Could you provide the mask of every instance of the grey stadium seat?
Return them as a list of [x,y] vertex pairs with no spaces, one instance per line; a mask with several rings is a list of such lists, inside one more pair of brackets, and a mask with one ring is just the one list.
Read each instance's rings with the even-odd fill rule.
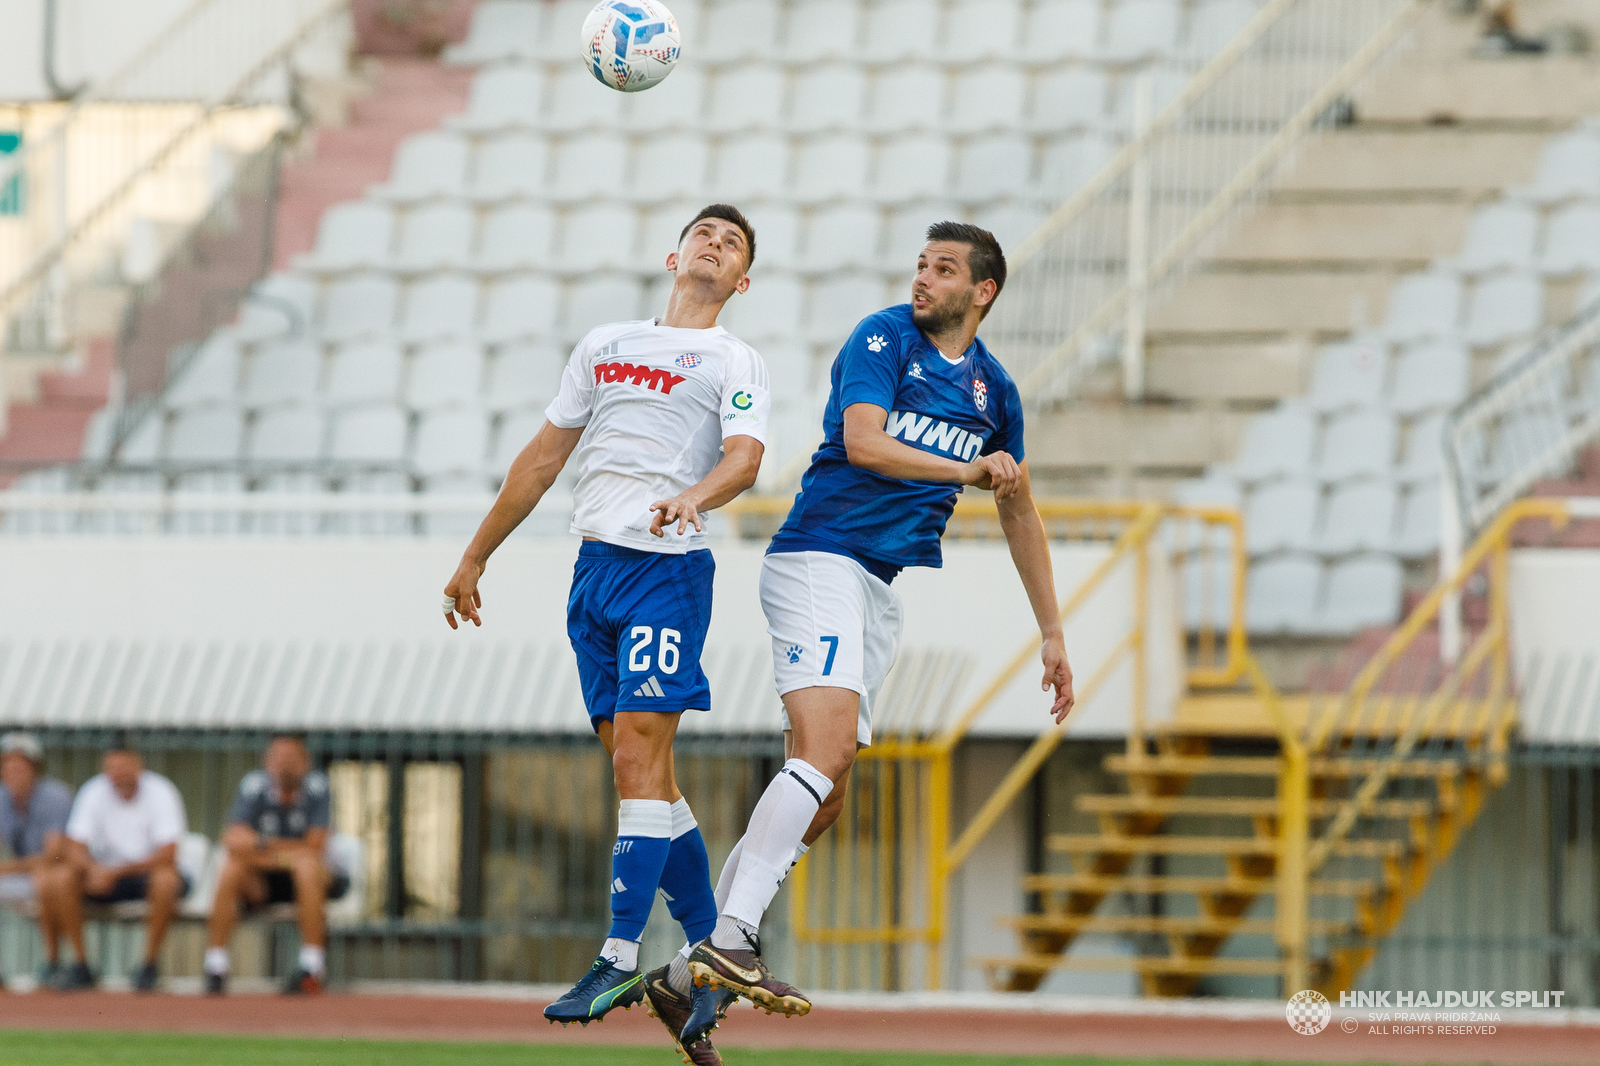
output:
[[258,345],[251,358],[242,395],[246,406],[258,407],[290,402],[310,402],[317,394],[321,376],[322,354],[320,346],[308,340],[300,339]]
[[320,221],[315,249],[299,261],[302,268],[322,271],[334,271],[387,264],[391,251],[394,230],[393,211],[386,205],[369,200],[337,204],[327,210]]
[[1187,51],[1199,58],[1208,58],[1218,52],[1243,30],[1261,6],[1256,0],[1206,0],[1192,10]]
[[1317,470],[1318,477],[1325,482],[1335,482],[1362,476],[1387,476],[1396,462],[1397,432],[1394,417],[1385,411],[1368,409],[1351,412],[1332,418],[1324,431]]
[[408,211],[401,224],[398,248],[394,260],[395,269],[409,272],[465,265],[472,260],[476,218],[474,212],[464,203],[456,201],[426,204]]
[[328,403],[335,405],[357,405],[375,402],[392,403],[398,399],[402,362],[401,352],[392,342],[374,342],[370,341],[344,346],[335,353],[330,365],[326,398]]
[[866,72],[857,64],[831,63],[799,73],[794,80],[787,128],[797,132],[815,132],[839,129],[852,129],[861,124],[863,102],[867,94]]
[[879,74],[874,84],[866,122],[868,129],[898,134],[922,128],[944,133],[949,79],[944,68],[924,65],[907,65],[886,70]]
[[1547,274],[1558,275],[1600,271],[1600,204],[1585,202],[1566,207],[1552,215],[1548,222],[1544,247],[1539,262],[1539,268]]
[[1442,437],[1444,425],[1444,414],[1435,414],[1415,421],[1408,429],[1404,455],[1396,475],[1401,481],[1412,484],[1436,481],[1443,474]]
[[963,147],[959,158],[954,192],[962,200],[985,201],[1004,196],[1019,196],[1030,185],[1033,171],[1032,144],[1030,138],[1010,133],[981,135],[970,139]]
[[255,284],[241,304],[239,317],[234,329],[235,335],[245,343],[304,333],[310,329],[315,319],[319,287],[314,279],[304,274],[277,272]]
[[485,340],[495,343],[550,335],[556,326],[560,297],[560,287],[550,279],[534,276],[518,276],[508,278],[490,285],[486,293],[484,322],[482,333]]
[[327,288],[320,329],[324,338],[336,342],[368,336],[390,334],[394,329],[399,296],[397,284],[389,277],[368,274],[340,280]]
[[1036,0],[1030,10],[1025,26],[1021,53],[1024,59],[1033,62],[1053,62],[1068,58],[1091,58],[1099,54],[1101,43],[1101,5],[1099,0]]
[[899,202],[943,194],[949,186],[952,158],[950,140],[942,136],[927,134],[913,134],[889,140],[879,149],[873,193],[880,202]]
[[235,407],[214,406],[180,411],[174,416],[167,442],[166,457],[174,462],[234,463],[240,458],[244,432],[243,412]]
[[473,178],[467,189],[467,195],[475,199],[491,202],[510,198],[537,195],[544,190],[549,162],[549,152],[547,139],[540,135],[517,132],[485,140],[478,149]]
[[545,10],[534,52],[538,58],[547,60],[570,61],[577,50],[581,27],[586,17],[594,5],[587,0],[558,0],[552,3],[547,0],[539,5]]
[[1469,344],[1486,346],[1531,336],[1541,328],[1544,312],[1544,287],[1542,279],[1530,272],[1498,276],[1479,283],[1474,291],[1463,335]]
[[958,0],[948,9],[942,57],[949,61],[958,63],[990,59],[1012,59],[1017,55],[1021,41],[1021,5],[1015,0]]
[[1106,75],[1098,70],[1070,68],[1043,74],[1036,84],[1028,120],[1029,127],[1040,132],[1055,133],[1083,130],[1098,130],[1106,123],[1110,88]]
[[489,422],[482,409],[436,411],[423,415],[419,423],[412,461],[413,468],[425,478],[446,474],[482,474],[488,456]]
[[1125,0],[1113,9],[1107,29],[1107,40],[1104,56],[1116,62],[1132,62],[1144,59],[1169,57],[1176,53],[1181,14],[1176,0]]
[[602,275],[573,284],[567,295],[563,326],[566,337],[576,340],[597,326],[606,323],[640,318],[643,292],[640,283],[631,277]]
[[548,85],[549,97],[541,124],[542,129],[558,132],[611,129],[620,128],[624,95],[602,84],[586,69],[576,64],[560,66]]
[[1252,633],[1267,634],[1281,633],[1302,634],[1312,632],[1316,607],[1322,595],[1323,573],[1321,565],[1313,556],[1294,554],[1274,558],[1251,564],[1248,578],[1246,606],[1247,626]]
[[882,286],[875,275],[844,273],[821,280],[811,288],[806,335],[821,342],[841,343],[860,319],[884,306]]
[[1315,442],[1315,420],[1310,410],[1299,405],[1285,403],[1272,411],[1254,416],[1250,421],[1235,465],[1238,476],[1246,480],[1258,480],[1281,474],[1300,475],[1309,471]]
[[619,136],[607,132],[573,136],[556,150],[550,195],[559,200],[577,201],[621,196],[627,157],[627,142]]
[[1255,488],[1248,502],[1245,515],[1248,544],[1251,554],[1256,555],[1282,550],[1310,550],[1317,540],[1320,494],[1317,485],[1309,481],[1293,480],[1276,482]]
[[532,129],[541,125],[544,94],[543,72],[537,68],[521,66],[489,67],[478,74],[472,84],[466,111],[448,123],[453,126],[468,131],[483,133],[515,129]]
[[552,344],[540,342],[519,342],[501,348],[492,359],[490,366],[487,401],[492,410],[506,411],[524,408],[535,408],[541,412],[558,393],[568,358],[567,353]]
[[564,270],[577,271],[630,267],[634,262],[637,222],[637,213],[631,205],[606,202],[568,211],[563,228],[562,251],[557,261]]
[[1539,202],[1550,203],[1579,198],[1600,199],[1600,135],[1584,130],[1553,138],[1546,143],[1541,155],[1537,173],[1533,184],[1521,194]]
[[782,55],[791,61],[813,62],[850,56],[857,50],[861,26],[860,5],[853,0],[808,0],[806,4],[790,5],[783,30]]
[[1526,269],[1533,265],[1539,229],[1539,215],[1531,206],[1511,202],[1502,202],[1477,209],[1470,223],[1462,254],[1455,260],[1455,266],[1464,272],[1479,273],[1499,268]]
[[389,182],[371,187],[369,194],[384,199],[399,201],[414,201],[436,196],[460,196],[465,186],[470,147],[461,136],[450,132],[430,131],[408,136],[398,147]]
[[1316,546],[1318,552],[1330,555],[1339,555],[1362,551],[1389,551],[1394,544],[1397,507],[1396,487],[1388,481],[1370,480],[1349,483],[1334,490],[1328,500],[1326,514]]
[[323,455],[326,419],[319,409],[312,407],[287,407],[265,412],[257,417],[250,435],[249,458],[256,463],[283,463],[308,464],[318,461]]
[[937,17],[931,17],[926,0],[886,0],[868,5],[864,38],[870,45],[873,59],[886,62],[909,59],[923,59],[932,56],[937,49],[939,24]]
[[778,196],[787,186],[790,169],[790,147],[788,139],[771,134],[760,134],[755,136],[724,139],[716,155],[714,185],[721,195],[736,200]]
[[490,473],[502,476],[506,473],[517,456],[539,430],[544,421],[543,411],[523,410],[508,415],[502,419],[495,435],[493,452],[489,459],[488,468]]
[[711,122],[720,132],[769,127],[775,116],[782,114],[785,101],[784,73],[781,69],[764,62],[726,68],[717,74],[711,89]]
[[550,266],[555,232],[554,216],[548,207],[537,204],[516,204],[500,208],[485,215],[481,227],[482,235],[475,263],[479,269],[500,271],[526,267]]
[[646,92],[633,93],[625,103],[627,124],[633,129],[652,132],[680,128],[698,128],[704,114],[708,76],[703,68],[680,62],[669,77]]
[[726,329],[741,339],[754,344],[769,338],[793,338],[800,330],[805,287],[796,279],[780,276],[767,276],[754,281],[750,290],[744,294],[735,294],[718,319]]
[[1400,563],[1393,556],[1366,556],[1343,561],[1332,566],[1328,573],[1324,600],[1312,623],[1316,631],[1333,634],[1345,634],[1370,626],[1392,624],[1398,618],[1401,606],[1402,576]]
[[1391,294],[1385,333],[1391,340],[1399,342],[1453,336],[1458,332],[1461,315],[1462,296],[1460,279],[1451,274],[1434,273],[1407,275],[1397,283]]
[[474,8],[466,40],[461,44],[448,47],[443,54],[447,62],[470,65],[501,60],[535,58],[543,5],[522,0],[485,0]]
[[228,334],[219,332],[207,340],[195,353],[163,397],[164,406],[172,409],[221,403],[233,403],[238,393],[241,356],[239,344]]
[[809,269],[830,270],[848,266],[863,266],[873,264],[878,260],[881,214],[876,206],[851,203],[818,209],[812,213],[807,225],[803,265]]
[[1393,544],[1393,550],[1403,557],[1422,557],[1434,554],[1439,548],[1442,522],[1441,503],[1441,481],[1434,480],[1415,485],[1409,493],[1401,513],[1400,528]]
[[1353,407],[1369,407],[1377,405],[1383,397],[1387,375],[1387,346],[1380,337],[1365,336],[1325,346],[1319,351],[1313,370],[1309,401],[1313,410],[1324,413],[1336,412]]
[[631,198],[640,202],[657,202],[678,197],[703,197],[706,191],[710,162],[710,146],[705,136],[689,133],[656,135],[642,140],[635,155],[636,163],[629,189]]
[[711,5],[702,13],[699,32],[695,44],[698,54],[724,61],[734,59],[771,55],[779,38],[779,5],[769,0],[726,0]]
[[953,132],[969,133],[1014,127],[1023,110],[1026,93],[1026,82],[1024,73],[1012,65],[995,63],[975,67],[959,72],[954,81],[949,127]]
[[1114,151],[1113,147],[1103,136],[1096,134],[1081,134],[1052,139],[1045,147],[1040,167],[1040,190],[1046,199],[1064,199],[1082,186],[1110,161]]
[[1396,362],[1394,385],[1389,404],[1399,414],[1414,415],[1452,407],[1466,397],[1470,380],[1471,356],[1459,342],[1444,340],[1415,344],[1403,350]]
[[404,461],[408,425],[406,417],[400,409],[391,405],[379,405],[354,408],[341,414],[335,419],[329,453],[330,460],[339,463],[366,464],[394,464]]
[[433,276],[409,286],[401,326],[401,337],[414,342],[472,336],[477,330],[479,287],[473,279],[460,275]]
[[865,186],[868,172],[869,146],[864,138],[848,135],[828,135],[807,142],[798,149],[795,167],[794,196],[800,201],[821,201],[856,194]]
[[475,406],[480,402],[484,377],[484,357],[481,347],[474,342],[451,341],[423,349],[412,359],[405,397],[406,404],[414,410],[428,410],[451,407]]

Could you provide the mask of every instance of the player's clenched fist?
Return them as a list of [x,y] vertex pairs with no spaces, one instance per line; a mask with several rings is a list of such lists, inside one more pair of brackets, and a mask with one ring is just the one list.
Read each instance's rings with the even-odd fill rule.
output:
[[1020,466],[1008,452],[999,451],[981,456],[966,465],[967,478],[963,483],[979,488],[993,491],[997,500],[1008,498],[1016,492],[1020,484],[1022,475]]
[[482,626],[478,611],[481,606],[481,596],[476,585],[484,570],[482,566],[463,559],[454,575],[444,591],[444,612],[446,620],[452,629],[458,628],[457,615],[464,621],[471,620],[476,626]]

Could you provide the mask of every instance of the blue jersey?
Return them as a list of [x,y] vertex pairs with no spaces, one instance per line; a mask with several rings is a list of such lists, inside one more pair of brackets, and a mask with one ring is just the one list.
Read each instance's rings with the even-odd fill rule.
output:
[[888,478],[850,464],[844,444],[844,410],[856,403],[871,403],[889,412],[885,430],[893,439],[960,462],[1003,450],[1019,462],[1024,458],[1021,401],[1011,377],[978,339],[957,363],[950,363],[914,324],[909,303],[875,313],[862,320],[836,358],[831,371],[831,393],[824,415],[825,441],[813,457],[789,515],[768,548],[769,553],[820,550],[856,557],[868,570],[886,581],[907,565],[939,567],[942,562],[940,539],[962,487],[953,483]]

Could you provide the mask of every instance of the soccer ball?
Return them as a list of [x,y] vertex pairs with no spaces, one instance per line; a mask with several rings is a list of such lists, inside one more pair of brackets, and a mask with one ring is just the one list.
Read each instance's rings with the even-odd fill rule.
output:
[[626,92],[640,91],[656,85],[669,75],[680,56],[680,35],[676,19],[660,0],[602,0],[587,16],[582,27],[581,58],[596,79],[611,88]]

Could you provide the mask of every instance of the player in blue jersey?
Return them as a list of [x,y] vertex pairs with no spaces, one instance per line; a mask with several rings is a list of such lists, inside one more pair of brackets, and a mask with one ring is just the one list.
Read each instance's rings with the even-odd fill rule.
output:
[[[889,585],[904,566],[941,566],[940,539],[958,494],[967,486],[993,490],[1004,534],[1042,634],[1043,689],[1055,691],[1050,713],[1060,723],[1073,707],[1072,679],[1063,641],[1046,534],[1032,498],[1024,451],[1022,405],[1013,380],[975,334],[1005,282],[1005,256],[991,233],[967,224],[944,222],[930,227],[913,282],[911,302],[870,315],[860,323],[835,360],[821,448],[816,452],[786,521],[771,542],[762,568],[760,595],[769,626],[777,685],[784,707],[787,761],[757,803],[744,836],[724,867],[717,894],[721,913],[714,932],[689,955],[695,979],[786,1014],[805,1014],[811,1005],[802,993],[771,975],[760,958],[758,924],[793,862],[837,818],[857,749],[871,743],[872,702],[895,656],[901,608]],[[716,1023],[704,1009],[686,1024],[685,1039]]]

